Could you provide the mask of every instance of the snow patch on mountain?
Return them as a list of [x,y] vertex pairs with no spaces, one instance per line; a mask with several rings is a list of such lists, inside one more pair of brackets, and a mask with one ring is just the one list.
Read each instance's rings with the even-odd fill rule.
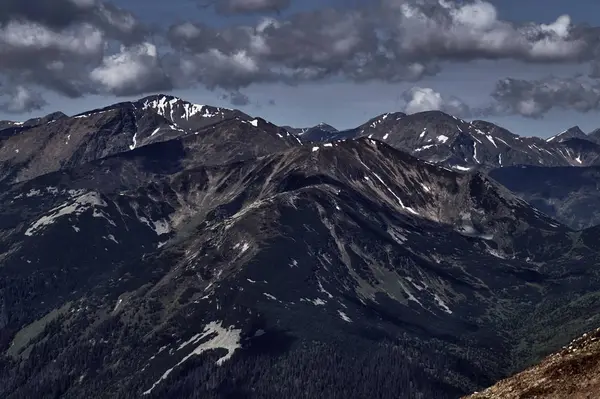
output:
[[338,310],[338,313],[339,315],[344,321],[349,323],[353,321],[350,319],[352,318],[348,317],[346,313],[340,310]]
[[[167,378],[172,371],[192,357],[200,355],[205,352],[212,349],[224,349],[228,352],[217,360],[216,364],[220,366],[226,361],[232,357],[235,351],[241,347],[240,343],[242,330],[231,327],[224,328],[221,321],[209,323],[205,328],[201,334],[197,334],[181,345],[176,351],[182,350],[190,345],[197,345],[193,350],[174,366],[166,371],[162,375],[147,391],[143,392],[143,396],[151,393],[154,388]],[[198,343],[209,337],[212,337],[206,341],[199,344]]]
[[[42,231],[47,227],[53,224],[58,220],[68,215],[79,216],[91,208],[93,211],[92,217],[103,218],[107,218],[105,214],[96,208],[101,207],[106,207],[107,203],[102,199],[99,193],[95,192],[89,192],[50,210],[47,214],[43,216],[30,226],[25,232],[25,236],[32,236]],[[109,218],[108,220],[112,222]]]
[[206,105],[196,104],[190,103],[175,97],[165,96],[161,96],[150,99],[146,99],[142,106],[142,110],[152,109],[153,110],[160,115],[173,122],[176,122],[176,119],[188,120],[196,116],[199,116],[203,118],[211,118],[225,115],[224,111],[231,111],[228,109],[215,107],[211,107]]
[[436,294],[434,294],[434,298],[436,302],[437,305],[445,312],[449,314],[451,314],[453,313],[443,300]]
[[88,118],[92,116],[102,114],[108,112],[108,111],[104,110],[106,111],[99,111],[91,112],[79,115],[73,116],[74,119],[81,119]]

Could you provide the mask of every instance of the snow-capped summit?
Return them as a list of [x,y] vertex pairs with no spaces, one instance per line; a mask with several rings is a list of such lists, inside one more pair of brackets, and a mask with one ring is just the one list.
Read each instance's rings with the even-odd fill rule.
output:
[[322,122],[315,126],[315,128],[318,128],[324,131],[331,132],[338,132],[338,129],[326,123]]
[[134,105],[144,110],[151,109],[171,122],[185,129],[197,129],[222,120],[238,117],[249,120],[251,117],[245,114],[240,111],[232,109],[191,103],[173,96],[159,94],[140,99]]

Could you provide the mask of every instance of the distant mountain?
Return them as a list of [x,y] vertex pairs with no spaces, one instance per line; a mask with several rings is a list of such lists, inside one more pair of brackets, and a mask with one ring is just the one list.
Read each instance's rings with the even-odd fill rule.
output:
[[298,136],[305,142],[315,142],[328,141],[338,130],[334,127],[325,123],[321,123],[315,126],[307,128],[295,128],[288,126],[283,126],[287,131]]
[[600,224],[600,167],[552,167],[516,166],[496,169],[490,171],[490,176],[541,211],[575,229],[581,229]]
[[0,398],[249,398],[456,398],[484,388],[539,361],[577,336],[600,325],[600,228],[577,231],[550,217],[499,183],[491,169],[519,162],[584,165],[592,160],[595,143],[574,137],[556,144],[540,139],[522,138],[484,121],[467,122],[439,112],[381,115],[355,129],[338,132],[329,129],[329,142],[307,142],[301,134],[235,110],[191,104],[170,96],[153,96],[76,115],[52,117],[0,130],[0,380]]
[[560,142],[570,139],[578,139],[589,140],[588,136],[578,126],[574,126],[554,136],[552,136],[545,141],[550,142],[555,141]]
[[594,130],[587,135],[588,139],[597,143],[600,143],[600,128]]
[[489,122],[476,120],[472,123],[436,110],[408,115],[402,113],[384,114],[371,120],[357,128],[348,130],[329,136],[323,141],[332,141],[362,137],[375,138],[429,162],[440,163],[462,171],[477,169],[487,170],[493,168],[516,165],[570,166],[594,165],[600,163],[600,145],[583,133],[577,135],[578,128],[571,129],[557,140],[546,140],[536,137],[522,137]]
[[[121,103],[69,117],[63,114],[53,114],[18,125],[0,130],[0,181],[24,181],[51,172],[75,166],[154,143],[184,136],[195,136],[186,141],[204,149],[201,156],[205,161],[212,156],[218,162],[240,160],[301,144],[299,139],[285,130],[258,118],[253,118],[239,111],[192,104],[174,97],[158,95],[145,98],[135,102]],[[212,137],[216,130],[219,137]]]

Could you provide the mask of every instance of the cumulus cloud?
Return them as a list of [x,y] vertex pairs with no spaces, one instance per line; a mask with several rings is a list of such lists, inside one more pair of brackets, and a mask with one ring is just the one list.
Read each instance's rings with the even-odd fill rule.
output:
[[391,33],[390,46],[396,51],[418,60],[428,60],[436,57],[448,60],[465,61],[476,59],[490,59],[509,58],[532,62],[554,62],[574,60],[585,56],[588,47],[585,41],[571,33],[573,29],[570,18],[564,14],[551,24],[533,24],[517,25],[500,19],[494,5],[488,2],[477,0],[470,2],[458,2],[443,0],[435,1],[425,1],[414,4],[407,2],[392,0],[385,0],[392,12],[386,13]]
[[129,95],[157,91],[168,90],[172,88],[170,80],[163,69],[158,54],[156,46],[150,43],[142,43],[142,44],[130,47],[122,46],[119,53],[113,54],[108,56],[103,59],[102,64],[91,71],[90,76],[92,81],[98,83],[103,90],[116,95]]
[[139,40],[148,30],[137,20],[133,14],[110,3],[98,0],[3,0],[0,9],[0,24],[5,24],[11,21],[26,21],[43,26],[52,31],[60,31],[73,25],[86,23],[92,25],[105,32],[111,37],[126,41]]
[[[70,97],[78,97],[88,93],[97,93],[103,89],[98,83],[90,78],[90,71],[104,64],[115,44],[131,47],[137,45],[147,34],[147,30],[132,14],[113,5],[99,0],[30,0],[26,2],[15,0],[5,0],[0,7],[0,79],[10,82],[21,82]],[[32,104],[41,102],[32,98],[22,104]],[[11,106],[12,110],[22,109],[26,111],[32,108]],[[18,98],[24,99],[24,89],[20,89]],[[36,99],[41,95],[35,94]]]
[[436,91],[430,88],[414,87],[403,94],[403,97],[406,102],[405,109],[405,113],[410,114],[419,112],[439,110],[453,115],[465,117],[469,116],[471,112],[469,106],[461,100],[455,97],[447,97]]
[[543,79],[531,81],[507,78],[498,82],[492,95],[495,101],[487,110],[487,114],[515,114],[530,118],[539,118],[554,108],[587,112],[600,109],[600,84],[580,78],[564,78],[548,77]]
[[[293,84],[333,77],[359,82],[376,80],[389,82],[414,81],[439,72],[444,61],[465,62],[482,59],[512,59],[527,62],[568,62],[590,60],[598,43],[598,35],[591,34],[591,28],[573,25],[569,16],[563,15],[546,24],[515,24],[501,19],[493,3],[480,0],[464,2],[445,0],[381,0],[377,6],[358,8],[334,9],[326,8],[296,14],[284,19],[265,18],[253,26],[233,26],[219,29],[187,22],[170,27],[168,39],[176,53],[182,55],[175,64],[188,78],[213,87],[236,89],[261,81],[278,81]],[[192,70],[203,70],[198,74],[188,73]],[[250,69],[242,68],[241,59]],[[221,64],[226,72],[218,73]],[[252,4],[264,4],[262,0]]]
[[19,58],[24,58],[30,55],[42,55],[57,56],[61,53],[76,56],[85,56],[101,54],[104,44],[104,33],[96,27],[86,23],[79,24],[60,31],[52,30],[48,27],[35,22],[23,20],[24,21],[9,21],[0,28],[0,52],[5,58],[15,54]]
[[0,101],[0,110],[9,113],[16,113],[14,114],[29,112],[40,109],[46,105],[45,101],[39,93],[23,86],[16,86],[4,95],[0,95],[0,99],[6,98],[4,101]]
[[[387,82],[416,81],[439,72],[446,62],[467,62],[483,59],[512,59],[524,62],[547,63],[595,62],[600,56],[598,28],[573,24],[567,14],[543,23],[518,24],[502,20],[492,2],[480,0],[378,0],[362,7],[322,8],[283,16],[277,13],[250,24],[248,19],[233,19],[227,24],[209,25],[191,21],[174,24],[156,42],[151,35],[156,35],[131,13],[102,0],[5,0],[0,8],[0,77],[16,82],[23,82],[71,97],[92,93],[111,93],[115,95],[131,95],[197,85],[234,93],[256,83],[279,82],[292,85],[332,78],[354,82],[383,81]],[[291,0],[198,0],[224,14],[255,13],[288,8]],[[444,107],[459,106],[459,99],[443,99]],[[411,94],[434,98],[431,93],[418,92]]]

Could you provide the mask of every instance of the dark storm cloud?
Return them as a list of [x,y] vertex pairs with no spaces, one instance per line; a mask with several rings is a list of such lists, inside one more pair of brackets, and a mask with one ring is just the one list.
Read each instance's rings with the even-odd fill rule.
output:
[[188,22],[171,27],[168,37],[179,58],[175,63],[179,76],[211,86],[231,89],[240,88],[256,82],[277,81],[294,84],[331,77],[338,77],[357,82],[376,80],[393,82],[418,80],[425,76],[439,73],[442,61],[465,62],[483,59],[509,59],[540,63],[571,62],[589,60],[597,46],[597,35],[590,34],[591,27],[573,26],[568,16],[560,16],[553,22],[546,24],[514,24],[500,19],[495,7],[490,3],[479,1],[461,3],[443,0],[414,2],[395,0],[382,0],[378,7],[338,9],[322,9],[297,14],[285,19],[266,18],[253,26],[237,26],[219,29]]
[[600,84],[580,78],[564,78],[548,77],[543,79],[531,81],[507,78],[498,82],[492,96],[496,102],[486,111],[491,114],[515,114],[530,118],[539,118],[554,108],[587,112],[600,109]]
[[[160,58],[153,45],[145,41],[150,32],[132,14],[109,3],[95,0],[30,0],[26,1],[6,0],[0,4],[0,76],[5,80],[15,82],[27,82],[27,87],[33,85],[41,89],[47,89],[73,99],[86,94],[108,93],[127,95],[171,87],[166,74],[161,69]],[[40,103],[30,99],[28,104]],[[20,107],[25,111],[31,107]]]
[[22,113],[29,112],[40,109],[47,104],[46,102],[39,93],[23,86],[18,86],[5,91],[5,87],[0,93],[0,111],[17,114]]
[[237,107],[249,105],[251,102],[249,97],[245,94],[238,91],[223,95],[222,98],[229,101],[233,106],[237,106]]
[[590,64],[590,71],[588,76],[591,78],[598,79],[600,78],[600,63],[599,61],[595,61]]
[[104,31],[108,36],[120,39],[126,42],[139,39],[146,33],[146,29],[135,17],[132,13],[117,7],[111,3],[95,0],[3,0],[0,5],[0,24],[4,25],[12,21],[25,21],[42,26],[52,31],[59,31],[78,24],[86,23],[94,26]]

